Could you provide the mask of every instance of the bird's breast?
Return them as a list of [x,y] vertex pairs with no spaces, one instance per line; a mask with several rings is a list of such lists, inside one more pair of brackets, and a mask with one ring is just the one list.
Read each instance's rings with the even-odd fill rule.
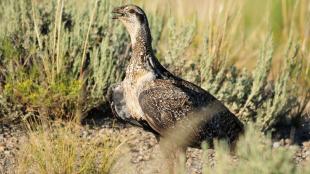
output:
[[144,89],[147,83],[151,82],[151,81],[155,80],[156,77],[154,73],[150,72],[146,72],[136,71],[135,73],[127,74],[126,73],[126,77],[124,80],[124,96],[126,103],[126,105],[130,113],[134,119],[141,120],[145,120],[144,118],[144,114],[141,108],[139,101],[139,95]]

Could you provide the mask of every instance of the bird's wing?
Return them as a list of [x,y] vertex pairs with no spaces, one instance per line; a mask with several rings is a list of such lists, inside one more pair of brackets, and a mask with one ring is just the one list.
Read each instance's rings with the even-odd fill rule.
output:
[[161,134],[163,130],[173,127],[178,120],[181,120],[187,116],[187,114],[195,109],[206,105],[206,103],[216,100],[211,94],[196,90],[187,84],[188,85],[173,83],[168,80],[162,80],[158,79],[146,85],[146,86],[139,96],[139,103],[143,112],[144,112],[146,120],[151,127]]

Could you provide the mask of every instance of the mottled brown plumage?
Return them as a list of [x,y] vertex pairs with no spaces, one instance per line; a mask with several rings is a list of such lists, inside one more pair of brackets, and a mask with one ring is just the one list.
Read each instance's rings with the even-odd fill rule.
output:
[[[234,114],[233,114],[220,102],[208,92],[196,85],[175,76],[165,69],[159,62],[152,51],[151,36],[147,18],[142,9],[134,5],[128,5],[113,9],[114,17],[112,18],[122,21],[129,33],[131,38],[132,50],[133,52],[128,66],[126,70],[126,77],[121,83],[113,86],[111,90],[112,92],[112,109],[116,112],[117,116],[136,125],[147,126],[160,135],[164,136],[167,129],[178,129],[182,128],[191,130],[191,140],[185,145],[193,145],[198,144],[203,140],[207,140],[211,143],[213,138],[224,138],[228,139],[229,143],[233,143],[243,131],[243,125]],[[198,120],[197,124],[190,124],[192,119]],[[179,122],[183,125],[175,127]]]

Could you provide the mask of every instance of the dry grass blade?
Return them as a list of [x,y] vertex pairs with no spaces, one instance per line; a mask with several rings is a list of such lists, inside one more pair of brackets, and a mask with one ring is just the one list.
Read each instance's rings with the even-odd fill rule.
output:
[[84,137],[82,135],[83,131],[82,127],[74,123],[54,122],[52,123],[45,123],[42,125],[38,125],[31,123],[31,128],[28,133],[28,140],[19,148],[21,149],[18,155],[18,173],[36,173],[45,174],[68,173],[86,173],[108,173],[114,161],[117,157],[119,152],[118,148],[123,144],[117,135],[109,134],[95,134],[94,137]]

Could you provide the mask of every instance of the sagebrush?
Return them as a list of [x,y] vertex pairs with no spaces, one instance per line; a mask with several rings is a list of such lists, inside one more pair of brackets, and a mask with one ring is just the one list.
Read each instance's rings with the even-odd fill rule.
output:
[[[66,1],[62,0],[44,1],[26,0],[10,1],[1,1],[0,24],[1,32],[0,43],[1,69],[0,74],[1,88],[3,101],[22,106],[23,113],[31,113],[43,117],[49,117],[76,118],[80,120],[86,116],[88,111],[96,107],[103,109],[106,103],[105,94],[109,86],[123,78],[127,60],[130,56],[130,46],[129,38],[120,24],[111,20],[111,8],[122,4],[118,1]],[[178,22],[177,18],[160,13],[150,13],[149,16],[155,50],[157,54],[169,69],[189,80],[199,84],[225,103],[245,122],[253,121],[260,125],[262,130],[270,130],[279,120],[290,118],[301,117],[304,109],[309,100],[309,71],[307,65],[309,42],[296,31],[300,30],[295,27],[296,18],[301,19],[310,13],[304,10],[297,15],[298,10],[309,3],[302,1],[281,3],[291,3],[292,13],[285,14],[287,22],[284,26],[286,33],[283,33],[280,52],[279,37],[273,33],[271,8],[267,8],[266,19],[262,24],[261,30],[253,30],[253,34],[260,36],[255,40],[251,38],[244,40],[249,32],[247,26],[241,24],[246,15],[246,10],[236,10],[245,8],[243,1],[214,2],[210,0],[206,30],[201,31],[196,17],[186,23]],[[232,64],[236,60],[240,60],[252,51],[256,59],[256,66],[253,72],[246,69],[241,69]],[[282,57],[282,68],[274,76],[272,63],[274,57]],[[14,114],[7,114],[0,116],[8,120],[16,119]],[[301,20],[300,25],[304,28],[309,28],[309,23]],[[1,108],[6,108],[5,102]],[[256,48],[260,45],[261,49]]]

